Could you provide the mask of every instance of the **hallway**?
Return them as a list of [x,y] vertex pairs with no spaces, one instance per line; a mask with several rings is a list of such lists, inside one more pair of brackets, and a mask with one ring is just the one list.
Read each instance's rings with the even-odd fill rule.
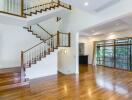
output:
[[58,76],[54,76],[36,79],[37,80],[31,80],[30,85],[30,87],[17,88],[13,90],[11,90],[5,91],[0,93],[0,100],[132,100],[132,78],[132,73],[127,71],[120,70],[109,68],[98,66],[95,68],[89,65],[80,65],[80,75],[67,75],[67,76],[60,74]]

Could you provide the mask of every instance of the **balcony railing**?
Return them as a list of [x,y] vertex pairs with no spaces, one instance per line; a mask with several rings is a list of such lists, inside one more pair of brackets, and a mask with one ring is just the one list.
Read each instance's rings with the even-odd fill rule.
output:
[[0,13],[3,13],[13,15],[22,17],[26,17],[26,15],[30,15],[35,14],[38,12],[46,11],[47,9],[50,10],[52,8],[59,7],[59,6],[69,9],[71,9],[71,6],[58,0],[0,0]]
[[0,12],[3,13],[9,14],[17,16],[23,16],[24,2],[24,0],[0,0]]

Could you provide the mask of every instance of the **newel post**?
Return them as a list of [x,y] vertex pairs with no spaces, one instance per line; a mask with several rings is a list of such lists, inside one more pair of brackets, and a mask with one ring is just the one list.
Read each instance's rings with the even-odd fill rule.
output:
[[54,51],[54,36],[52,34],[51,39],[51,47]]
[[70,6],[69,4],[69,9],[72,10],[71,4]]
[[71,35],[72,34],[68,33],[68,47],[72,46],[71,45]]
[[21,67],[23,67],[24,60],[23,51],[21,51]]
[[58,6],[60,6],[60,0],[58,0]]
[[24,17],[24,0],[21,0],[21,16]]
[[60,40],[59,31],[57,31],[57,47],[61,46],[60,45]]
[[24,53],[25,52],[21,51],[21,82],[24,82],[25,80],[25,74],[24,61]]

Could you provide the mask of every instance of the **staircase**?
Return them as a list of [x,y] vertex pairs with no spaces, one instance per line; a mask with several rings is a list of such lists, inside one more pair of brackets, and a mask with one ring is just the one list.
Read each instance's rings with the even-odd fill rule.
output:
[[1,10],[0,8],[0,13],[3,13],[12,15],[21,17],[25,18],[29,16],[38,15],[36,14],[41,13],[52,10],[53,9],[57,9],[55,8],[61,7],[65,8],[69,10],[71,10],[71,5],[64,3],[59,0],[36,0],[38,1],[34,0],[3,0],[0,2],[2,2],[4,6],[0,6]]
[[40,61],[45,58],[46,58],[47,55],[50,55],[51,52],[53,52],[60,47],[70,47],[70,33],[64,33],[57,31],[57,33],[53,35],[49,38],[43,41],[28,49],[24,51],[21,51],[21,73],[22,71],[21,76],[21,78],[24,82],[25,80],[25,72],[26,68],[30,68],[33,66],[31,65],[38,64],[36,63]]
[[[28,30],[26,31],[33,33],[31,34],[36,36],[36,38],[38,38],[42,41],[44,42],[45,40],[53,36],[52,35],[51,33],[50,33],[40,25],[38,24],[34,25],[28,27],[24,27],[24,29]],[[43,30],[43,34],[41,31],[40,33],[36,32],[33,31],[34,28],[39,28],[40,31],[40,29]],[[34,27],[35,26],[37,27]]]
[[0,70],[0,92],[8,89],[17,88],[15,87],[19,88],[18,87],[24,86],[29,84],[28,80],[23,80],[25,81],[21,82],[21,67],[15,67],[17,68],[12,68],[4,69]]
[[[4,91],[5,90],[23,86],[28,85],[29,83],[28,79],[25,78],[26,74],[25,75],[26,68],[31,68],[32,66],[33,65],[38,63],[36,62],[41,62],[42,59],[46,58],[46,56],[51,54],[51,52],[53,52],[60,47],[70,47],[70,33],[64,33],[57,31],[57,33],[53,35],[54,34],[51,34],[38,24],[36,25],[48,34],[49,35],[45,35],[45,37],[37,33],[36,33],[32,30],[32,26],[28,27],[23,27],[29,32],[30,32],[42,41],[42,42],[39,43],[28,49],[24,51],[21,51],[21,66],[16,69],[18,70],[14,69],[15,70],[10,69],[2,71],[4,73],[0,73],[0,91]],[[0,13],[9,14],[9,15],[18,16],[18,20],[19,20],[19,16],[23,23],[24,20],[25,22],[25,18],[49,11],[56,8],[61,7],[71,10],[71,5],[66,4],[58,0],[2,0],[1,3],[3,3],[3,6],[0,5]]]
[[50,2],[46,3],[39,2],[41,3],[36,6],[37,5],[31,5],[30,7],[26,6],[26,8],[24,10],[24,17],[35,15],[38,13],[42,13],[47,11],[50,10],[60,7],[61,7],[71,10],[71,6],[62,2],[58,0],[51,0]]
[[60,47],[70,47],[70,33],[64,33],[57,31],[57,33],[53,35],[49,38],[39,43],[28,49],[24,51],[21,51],[21,67],[13,68],[11,68],[0,70],[0,92],[2,92],[2,91],[11,89],[20,87],[29,85],[29,80],[25,78],[25,72],[26,68],[31,68],[32,66],[33,65],[38,63],[36,62],[41,62],[41,60],[46,58],[47,55],[49,55]]

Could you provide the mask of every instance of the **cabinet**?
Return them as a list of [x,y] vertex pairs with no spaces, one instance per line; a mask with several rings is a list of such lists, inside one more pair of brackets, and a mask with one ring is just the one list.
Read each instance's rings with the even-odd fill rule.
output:
[[88,64],[88,55],[80,55],[79,58],[79,64]]

